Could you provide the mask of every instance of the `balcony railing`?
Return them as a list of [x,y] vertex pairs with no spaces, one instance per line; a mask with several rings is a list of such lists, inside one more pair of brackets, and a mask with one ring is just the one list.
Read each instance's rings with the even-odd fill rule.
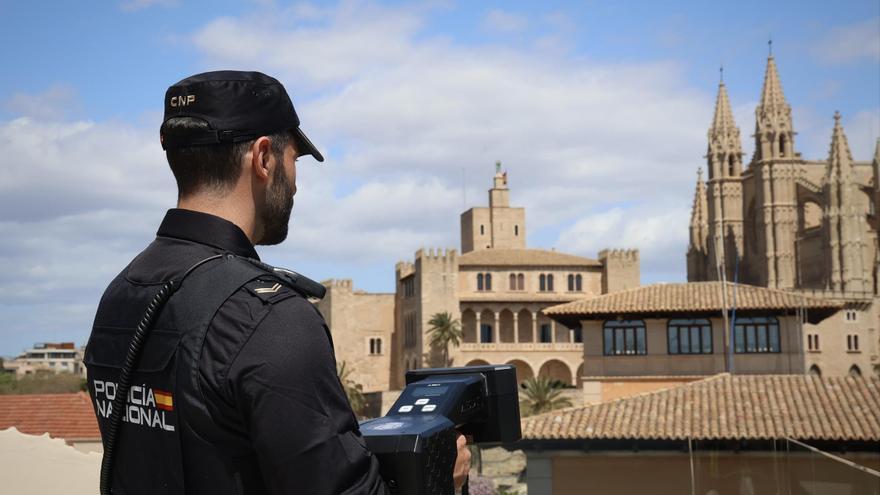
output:
[[526,351],[530,350],[539,351],[583,351],[583,343],[558,342],[556,343],[536,343],[529,342],[525,343],[461,343],[458,350],[465,352],[505,351]]

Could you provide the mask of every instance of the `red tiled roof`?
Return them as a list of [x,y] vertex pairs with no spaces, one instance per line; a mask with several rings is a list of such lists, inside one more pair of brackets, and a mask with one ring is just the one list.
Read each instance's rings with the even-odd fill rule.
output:
[[597,404],[560,410],[524,419],[522,431],[525,440],[581,440],[592,439],[615,440],[685,440],[763,440],[789,438],[805,440],[880,441],[880,378],[826,377],[821,378],[808,375],[721,375],[672,388]]
[[0,431],[13,426],[23,433],[39,435],[48,432],[50,437],[63,439],[69,442],[76,440],[100,440],[100,434],[94,410],[88,395],[82,391],[77,393],[61,394],[0,395]]
[[[722,300],[721,282],[690,282],[683,283],[655,284],[587,298],[544,309],[543,313],[551,317],[570,315],[584,317],[595,315],[653,313],[704,312],[721,310],[726,302]],[[728,308],[733,307],[735,301],[736,308],[742,310],[758,310],[839,309],[844,306],[841,302],[809,296],[800,293],[727,282],[726,304]]]

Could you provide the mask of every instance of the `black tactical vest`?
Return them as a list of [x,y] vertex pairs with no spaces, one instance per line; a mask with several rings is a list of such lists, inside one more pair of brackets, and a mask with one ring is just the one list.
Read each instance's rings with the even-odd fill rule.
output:
[[[165,305],[146,341],[133,377],[116,445],[112,487],[115,494],[163,494],[176,495],[185,493],[186,479],[181,451],[181,436],[186,435],[187,441],[198,441],[197,431],[211,428],[211,417],[200,396],[198,368],[199,356],[208,327],[217,311],[229,297],[245,284],[257,278],[277,277],[231,253],[196,268],[181,284],[179,289]],[[88,387],[103,435],[107,427],[120,372],[135,329],[149,303],[163,283],[138,284],[126,279],[127,268],[108,286],[86,349],[84,360],[88,370]],[[279,283],[287,282],[279,277]]]

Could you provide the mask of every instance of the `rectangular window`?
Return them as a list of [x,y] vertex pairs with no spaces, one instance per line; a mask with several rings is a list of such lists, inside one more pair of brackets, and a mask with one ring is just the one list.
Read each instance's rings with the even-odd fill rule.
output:
[[750,317],[748,318],[737,318],[735,322],[734,331],[734,349],[736,353],[776,353],[781,352],[781,345],[778,321],[772,317]]
[[712,340],[712,333],[710,325],[706,325],[701,327],[701,334],[702,353],[707,354],[713,353]]
[[604,343],[603,344],[603,354],[609,356],[632,355],[644,355],[647,353],[646,338],[646,332],[644,324],[641,320],[632,320],[630,321],[610,321],[606,322],[603,330]]
[[541,324],[540,329],[540,343],[549,343],[552,341],[551,330],[551,324]]
[[712,354],[712,343],[711,324],[709,320],[705,319],[673,319],[668,322],[667,338],[668,339],[668,354],[699,354],[703,353],[708,354]]
[[859,351],[858,335],[847,335],[847,350],[851,352],[855,352]]
[[577,327],[573,329],[573,338],[575,343],[582,343],[583,341],[583,334],[582,327]]
[[369,355],[382,355],[382,338],[369,338]]

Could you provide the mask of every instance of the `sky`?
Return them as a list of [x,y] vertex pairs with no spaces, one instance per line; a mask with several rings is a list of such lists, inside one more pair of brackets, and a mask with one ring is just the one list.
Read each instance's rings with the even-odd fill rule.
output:
[[0,325],[0,355],[13,356],[38,341],[71,341],[85,345],[99,297],[107,283],[153,238],[164,213],[176,203],[176,188],[158,141],[164,91],[173,83],[195,73],[219,69],[258,70],[279,78],[291,94],[305,131],[328,159],[322,165],[307,157],[298,161],[297,190],[289,240],[278,246],[258,249],[264,261],[296,270],[314,279],[351,278],[356,289],[393,292],[395,261],[412,259],[417,248],[459,248],[459,213],[472,206],[485,206],[496,159],[508,173],[512,205],[526,207],[528,246],[593,257],[604,247],[640,249],[642,283],[684,281],[687,228],[697,169],[705,164],[706,138],[722,68],[746,154],[751,155],[754,119],[771,40],[786,97],[793,108],[797,150],[810,159],[827,159],[834,113],[839,109],[855,160],[871,160],[880,130],[880,2],[870,1],[607,2],[587,1],[403,1],[347,0],[329,2],[136,0],[92,2],[28,2],[0,0]]

